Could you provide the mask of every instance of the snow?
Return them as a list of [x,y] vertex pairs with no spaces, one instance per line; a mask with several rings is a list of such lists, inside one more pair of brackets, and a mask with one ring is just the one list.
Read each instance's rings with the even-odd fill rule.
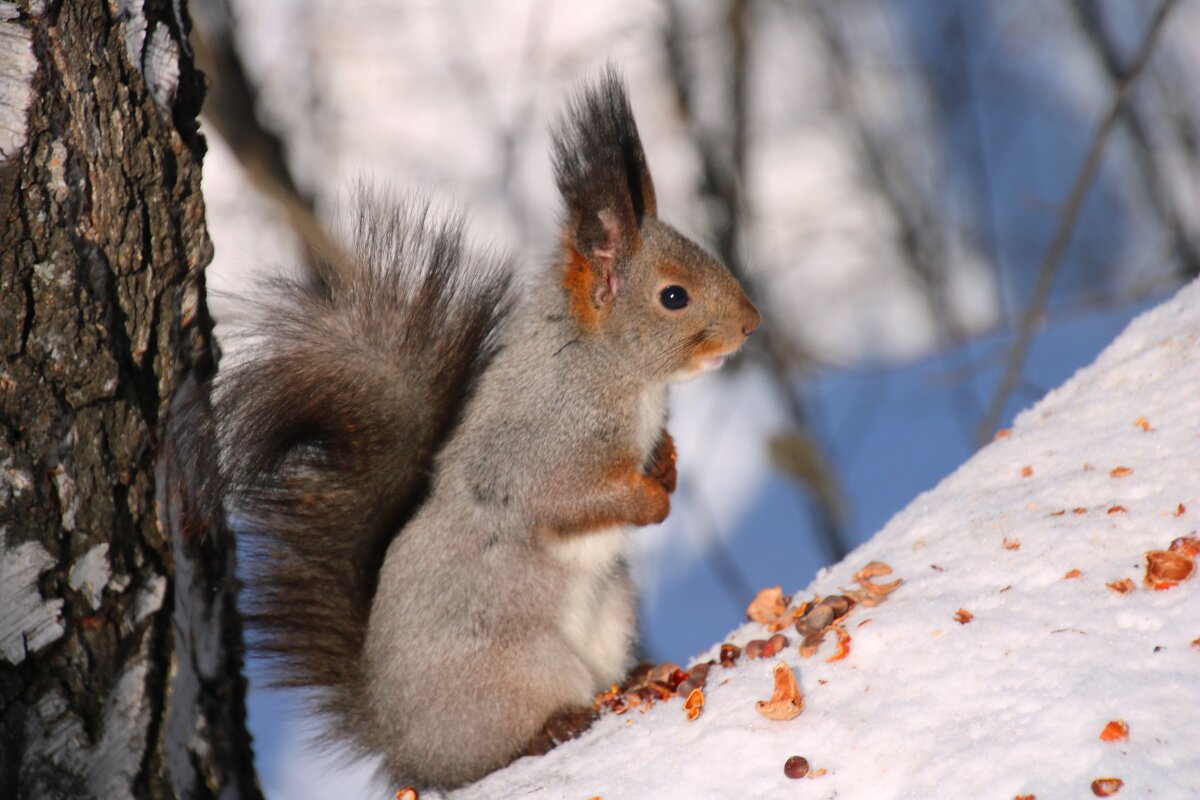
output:
[[[1194,282],[1170,301],[1138,318],[1095,362],[1017,418],[1011,430],[891,520],[874,538],[822,574],[793,602],[853,587],[852,574],[870,561],[885,561],[905,583],[877,608],[856,607],[846,623],[853,640],[848,658],[830,663],[834,636],[810,659],[801,658],[794,643],[779,656],[710,671],[704,713],[689,723],[677,698],[642,713],[608,714],[580,739],[538,759],[525,759],[451,796],[456,800],[503,797],[571,798],[732,797],[940,797],[1087,796],[1093,779],[1112,776],[1125,781],[1119,797],[1190,797],[1200,795],[1200,646],[1200,579],[1160,592],[1143,588],[1143,554],[1196,531],[1200,461],[1200,282]],[[767,722],[753,708],[772,693],[772,670],[780,658],[792,666],[806,699],[806,711],[790,722]],[[827,774],[794,782],[783,775],[783,763],[798,754]],[[1098,734],[1116,718],[1129,723],[1128,742],[1103,742]],[[749,622],[724,639],[739,644],[765,635],[764,625]],[[1123,595],[1105,586],[1125,577],[1138,588]],[[975,615],[966,625],[954,621],[960,607]]]

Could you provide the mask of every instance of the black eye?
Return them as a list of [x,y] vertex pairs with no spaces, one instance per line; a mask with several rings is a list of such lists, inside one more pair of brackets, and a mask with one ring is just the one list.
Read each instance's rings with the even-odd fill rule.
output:
[[665,288],[661,291],[659,296],[662,306],[669,310],[679,310],[684,308],[688,305],[689,299],[688,293],[683,287],[676,285],[672,285]]

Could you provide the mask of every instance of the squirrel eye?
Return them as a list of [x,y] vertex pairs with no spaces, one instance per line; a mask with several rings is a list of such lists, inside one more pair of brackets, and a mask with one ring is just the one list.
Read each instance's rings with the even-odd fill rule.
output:
[[689,301],[689,297],[687,292],[683,287],[676,285],[671,285],[661,290],[659,298],[662,306],[669,310],[680,310],[687,306]]

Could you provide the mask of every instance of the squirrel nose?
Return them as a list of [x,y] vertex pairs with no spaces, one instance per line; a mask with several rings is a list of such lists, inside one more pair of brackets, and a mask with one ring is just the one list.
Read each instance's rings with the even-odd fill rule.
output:
[[743,312],[741,327],[743,334],[747,337],[759,327],[761,320],[761,315],[752,303],[746,300]]

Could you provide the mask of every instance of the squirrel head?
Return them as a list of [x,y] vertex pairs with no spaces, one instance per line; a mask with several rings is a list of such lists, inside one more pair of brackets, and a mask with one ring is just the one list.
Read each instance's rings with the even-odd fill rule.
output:
[[601,337],[629,350],[643,376],[682,380],[719,365],[758,327],[760,315],[726,266],[657,217],[655,192],[623,81],[610,66],[596,84],[587,87],[570,105],[553,138],[556,182],[565,204],[560,267],[569,310],[584,334]]

